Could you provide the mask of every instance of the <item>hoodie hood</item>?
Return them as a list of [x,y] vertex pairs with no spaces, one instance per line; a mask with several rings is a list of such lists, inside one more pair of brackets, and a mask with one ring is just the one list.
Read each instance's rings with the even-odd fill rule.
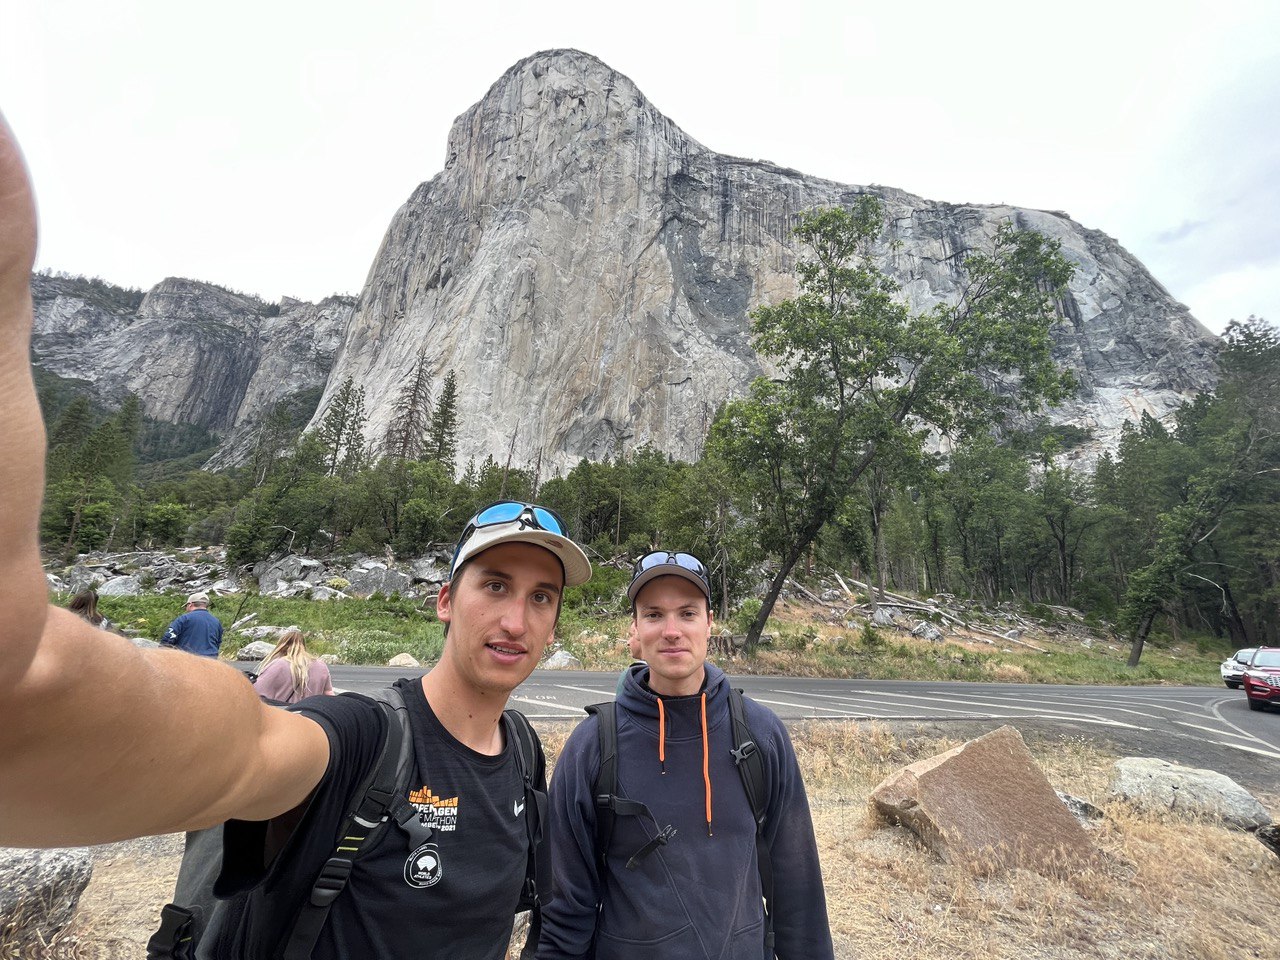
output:
[[[706,676],[702,690],[697,694],[681,697],[667,697],[656,694],[648,687],[649,667],[643,663],[632,664],[627,670],[618,700],[620,705],[647,726],[651,724],[656,731],[660,716],[659,699],[662,703],[661,711],[669,725],[673,718],[687,716],[691,721],[699,715],[701,694],[706,693],[708,720],[713,727],[728,718],[728,697],[729,681],[724,672],[709,661],[704,664]],[[684,729],[667,729],[668,737],[678,739],[694,738],[701,735],[698,730],[691,726]]]

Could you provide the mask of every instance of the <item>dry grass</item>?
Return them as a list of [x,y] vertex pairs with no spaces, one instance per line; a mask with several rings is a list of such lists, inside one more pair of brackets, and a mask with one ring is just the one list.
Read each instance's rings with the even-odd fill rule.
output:
[[[903,829],[878,823],[867,803],[871,791],[885,776],[906,764],[956,746],[960,741],[938,737],[925,728],[814,720],[792,728],[793,739],[809,791],[824,868],[831,921],[838,957],[865,960],[968,960],[1092,960],[1096,958],[1135,960],[1215,960],[1280,956],[1280,860],[1251,836],[1214,825],[1158,819],[1110,804],[1093,836],[1103,854],[1099,867],[1067,879],[1047,879],[1024,869],[982,878],[960,866],[944,864]],[[149,859],[120,855],[99,863],[66,943],[79,939],[75,957],[140,957],[176,874],[177,858],[170,853]],[[1102,805],[1112,758],[1082,737],[1029,743],[1054,787]],[[570,727],[558,724],[542,731],[549,757],[557,756]],[[1275,810],[1278,798],[1260,797]]]
[[[796,730],[794,738],[809,785],[838,956],[868,960],[978,958],[1081,960],[1088,958],[1223,958],[1280,956],[1280,860],[1250,836],[1215,825],[1156,819],[1110,804],[1093,836],[1103,855],[1099,866],[1067,879],[1049,879],[1023,869],[980,878],[965,867],[945,864],[903,829],[878,823],[866,800],[881,778],[907,762],[954,747],[956,741],[891,735],[883,726],[812,722]],[[1054,787],[1102,803],[1111,759],[1083,738],[1065,738],[1030,746]]]

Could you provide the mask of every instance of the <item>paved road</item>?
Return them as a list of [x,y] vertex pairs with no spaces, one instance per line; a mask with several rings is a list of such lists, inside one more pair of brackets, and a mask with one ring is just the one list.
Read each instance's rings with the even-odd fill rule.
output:
[[[1069,733],[1101,740],[1119,752],[1158,756],[1185,764],[1212,768],[1270,790],[1280,790],[1280,713],[1248,711],[1243,692],[1220,687],[1130,686],[1118,687],[915,681],[844,680],[746,676],[733,678],[736,685],[786,719],[851,719],[891,723],[912,722],[955,726],[958,736],[1006,722],[1045,736]],[[618,673],[538,670],[514,693],[512,702],[534,720],[580,720],[583,705],[612,699]],[[401,669],[334,666],[334,684],[340,689],[371,690],[405,674]]]

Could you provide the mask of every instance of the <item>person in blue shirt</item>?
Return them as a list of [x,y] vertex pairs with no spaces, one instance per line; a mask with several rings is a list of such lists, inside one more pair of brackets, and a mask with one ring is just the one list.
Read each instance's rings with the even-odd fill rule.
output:
[[186,612],[171,622],[159,642],[165,646],[173,646],[186,652],[214,658],[218,656],[223,637],[222,623],[208,610],[209,596],[204,592],[197,592],[187,597]]

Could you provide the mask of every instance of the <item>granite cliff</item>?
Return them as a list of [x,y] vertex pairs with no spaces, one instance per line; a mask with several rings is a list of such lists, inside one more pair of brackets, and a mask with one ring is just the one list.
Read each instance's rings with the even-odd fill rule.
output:
[[491,455],[550,473],[649,443],[682,458],[696,457],[716,407],[764,371],[750,346],[747,314],[754,306],[792,295],[797,248],[790,233],[800,212],[874,192],[888,213],[881,259],[917,309],[958,298],[959,265],[968,250],[988,246],[999,223],[1008,220],[1058,239],[1076,269],[1055,334],[1057,359],[1077,372],[1081,392],[1051,417],[1090,429],[1098,446],[1114,441],[1123,422],[1146,412],[1163,418],[1184,399],[1212,386],[1216,339],[1113,239],[1058,212],[930,201],[890,187],[839,184],[768,163],[719,155],[690,137],[653,107],[630,80],[584,52],[554,49],[520,61],[453,124],[443,170],[415,190],[391,222],[358,300],[333,297],[317,305],[286,301],[278,307],[207,284],[169,278],[150,291],[136,309],[59,289],[60,280],[36,277],[35,360],[51,372],[91,381],[104,397],[133,389],[151,417],[206,426],[226,436],[213,467],[244,461],[269,407],[302,389],[324,387],[314,424],[347,376],[365,388],[369,418],[365,437],[376,446],[421,350],[437,386],[451,369],[459,386],[460,461]]
[[324,385],[355,301],[348,297],[329,297],[317,305],[288,299],[269,305],[256,298],[197,281],[169,278],[154,286],[136,306],[132,298],[76,280],[38,275],[31,278],[35,313],[32,351],[34,364],[58,376],[86,381],[93,393],[106,402],[117,402],[127,390],[140,396],[146,414],[158,420],[200,426],[223,436],[222,446],[210,465],[216,468],[244,461],[251,450],[262,419],[276,404]]
[[461,459],[514,452],[514,463],[562,470],[583,457],[599,458],[649,442],[681,458],[695,458],[717,404],[739,394],[762,369],[749,344],[747,313],[757,305],[793,294],[796,247],[790,234],[799,212],[871,192],[882,198],[888,216],[882,259],[918,309],[958,297],[959,264],[967,250],[987,245],[1003,219],[1057,238],[1077,268],[1056,330],[1057,358],[1077,372],[1082,391],[1052,417],[1084,426],[1105,442],[1143,411],[1163,417],[1186,397],[1211,386],[1215,338],[1114,240],[1057,212],[933,202],[893,188],[838,184],[768,163],[718,155],[687,135],[649,103],[631,81],[586,53],[556,49],[517,63],[453,125],[444,170],[418,188],[392,220],[346,332],[316,418],[348,375],[368,391],[370,439],[384,432],[398,391],[422,347],[435,374],[453,369],[460,385]]

